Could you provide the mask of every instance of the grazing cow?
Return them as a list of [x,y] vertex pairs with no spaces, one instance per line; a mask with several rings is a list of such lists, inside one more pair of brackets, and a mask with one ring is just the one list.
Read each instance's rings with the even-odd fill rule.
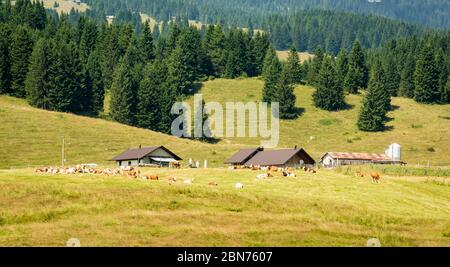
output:
[[181,168],[181,163],[177,161],[173,161],[175,162],[170,162],[169,165],[170,168],[174,168],[179,169]]
[[157,175],[150,175],[150,177],[149,175],[147,179],[150,180],[156,181],[160,179],[159,178]]
[[380,183],[380,181],[381,177],[379,173],[375,172],[372,172],[371,174],[373,184],[374,183],[378,183],[376,184]]
[[240,183],[237,183],[235,186],[236,189],[243,189],[244,188],[244,184]]
[[218,186],[218,183],[216,182],[209,182],[208,185],[211,186]]
[[184,180],[184,183],[187,184],[192,184],[194,182],[194,178],[190,179]]

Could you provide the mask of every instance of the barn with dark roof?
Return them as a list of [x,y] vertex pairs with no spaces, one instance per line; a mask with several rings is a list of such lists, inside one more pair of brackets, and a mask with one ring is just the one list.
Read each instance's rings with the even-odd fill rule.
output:
[[271,150],[267,151],[261,148],[256,148],[254,149],[243,149],[239,151],[228,160],[225,163],[227,164],[249,166],[266,166],[289,167],[310,166],[315,164],[315,160],[302,148],[298,149],[298,148],[291,149]]
[[156,146],[152,147],[141,147],[128,150],[116,156],[112,160],[117,162],[118,166],[130,166],[147,165],[164,166],[168,166],[171,162],[175,162],[183,159],[181,158],[163,146]]

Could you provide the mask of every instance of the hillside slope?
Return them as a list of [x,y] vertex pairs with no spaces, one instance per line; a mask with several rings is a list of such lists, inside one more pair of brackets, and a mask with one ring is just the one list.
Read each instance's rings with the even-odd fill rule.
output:
[[[312,95],[314,88],[307,86],[298,86],[296,90],[297,100],[297,107],[301,108],[303,113],[298,119],[290,121],[280,121],[280,147],[291,147],[298,145],[306,148],[315,158],[319,158],[326,151],[345,151],[383,153],[390,144],[396,142],[402,145],[402,157],[410,164],[422,164],[445,165],[450,165],[450,154],[448,150],[450,143],[450,105],[427,105],[419,104],[410,99],[400,98],[393,98],[394,111],[390,112],[389,116],[394,119],[387,124],[392,129],[381,133],[367,133],[359,131],[356,126],[356,122],[362,99],[362,95],[350,95],[346,97],[347,103],[351,105],[350,109],[338,112],[327,112],[314,107],[312,101]],[[204,95],[205,101],[215,101],[223,103],[229,101],[260,101],[262,93],[263,81],[256,79],[228,80],[220,79],[206,82],[200,92]],[[259,139],[247,138],[223,139],[219,144],[250,144],[254,146],[259,144]]]
[[[221,166],[223,161],[241,147],[260,145],[260,138],[223,138],[216,145],[181,139],[147,130],[127,126],[112,122],[69,114],[45,111],[30,107],[25,101],[0,95],[0,168],[9,168],[60,164],[61,140],[65,136],[67,165],[85,162],[93,162],[103,164],[112,164],[108,160],[125,149],[138,146],[164,145],[185,159],[191,158],[202,161],[207,158],[211,166]],[[280,125],[280,140],[279,147],[292,147],[296,145],[303,147],[317,159],[326,151],[345,151],[382,153],[389,144],[396,142],[402,145],[402,156],[410,165],[421,164],[443,165],[450,166],[450,154],[448,150],[450,146],[450,105],[420,105],[409,99],[394,98],[393,103],[396,108],[390,115],[394,119],[388,124],[392,129],[382,133],[366,133],[358,131],[355,125],[362,95],[347,95],[347,101],[353,108],[338,112],[328,112],[319,110],[313,107],[311,97],[314,89],[307,86],[296,87],[297,105],[304,111],[298,119],[290,121],[282,121]],[[260,99],[263,82],[256,79],[229,80],[219,79],[204,83],[200,91],[204,96],[205,101],[215,101],[223,103],[230,101],[256,101]]]
[[[25,101],[0,95],[0,169],[31,166],[59,165],[61,161],[61,147],[62,135],[65,139],[65,150],[67,165],[91,162],[102,164],[112,164],[108,160],[124,150],[133,147],[137,147],[140,143],[144,146],[163,145],[172,150],[186,160],[190,157],[200,160],[207,159],[213,164],[221,164],[223,155],[232,153],[237,147],[219,145],[215,146],[193,141],[180,139],[170,136],[99,119],[90,118],[63,113],[52,112],[33,108],[27,105]],[[220,150],[220,154],[215,151]]]

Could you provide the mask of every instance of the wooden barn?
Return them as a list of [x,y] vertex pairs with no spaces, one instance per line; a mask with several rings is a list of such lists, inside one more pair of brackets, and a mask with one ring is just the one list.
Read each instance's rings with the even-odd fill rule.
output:
[[246,166],[259,166],[264,167],[268,166],[287,167],[293,167],[312,166],[315,164],[315,160],[303,149],[301,148],[274,150],[267,151],[262,148],[257,148],[253,149],[243,149],[234,154],[230,159],[225,162],[226,164]]
[[236,153],[230,158],[226,161],[225,160],[225,164],[229,164],[235,166],[243,166],[247,161],[258,153],[265,150],[261,147],[258,148],[241,149]]
[[181,158],[163,146],[157,146],[153,147],[141,147],[128,150],[116,156],[112,160],[117,162],[118,167],[125,166],[162,166],[168,166],[172,162],[176,162],[182,160]]
[[320,162],[321,165],[326,168],[332,168],[341,166],[346,165],[351,165],[374,164],[404,164],[399,160],[395,160],[387,154],[367,153],[362,153],[340,152],[327,152],[321,157]]

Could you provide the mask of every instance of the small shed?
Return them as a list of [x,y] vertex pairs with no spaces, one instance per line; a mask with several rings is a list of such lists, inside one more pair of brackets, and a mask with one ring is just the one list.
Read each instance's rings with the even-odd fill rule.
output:
[[163,146],[156,146],[152,147],[141,147],[128,150],[116,156],[112,160],[117,162],[117,165],[120,167],[146,165],[165,166],[169,166],[170,163],[182,160],[181,158],[171,151]]

